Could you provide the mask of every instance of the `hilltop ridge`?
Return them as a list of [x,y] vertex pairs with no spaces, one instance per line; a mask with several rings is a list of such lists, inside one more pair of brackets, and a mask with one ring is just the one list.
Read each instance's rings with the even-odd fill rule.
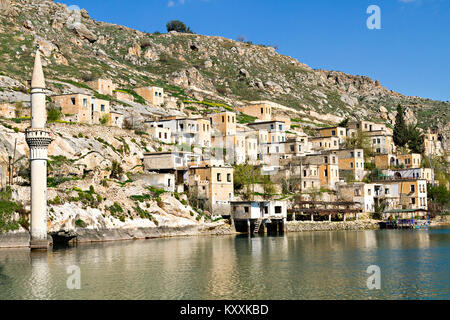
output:
[[[98,77],[109,78],[125,88],[153,84],[164,87],[166,92],[177,100],[192,99],[222,102],[234,107],[253,100],[269,100],[297,110],[312,122],[333,122],[347,117],[385,122],[391,126],[395,120],[395,109],[398,103],[405,107],[407,121],[425,128],[430,126],[435,127],[446,136],[450,119],[450,103],[417,97],[411,97],[389,90],[377,81],[365,76],[351,75],[339,71],[315,70],[291,57],[278,54],[274,48],[231,40],[221,37],[171,32],[167,34],[150,34],[119,25],[93,20],[84,8],[78,15],[69,11],[66,5],[47,0],[40,1],[28,0],[4,0],[2,5],[9,8],[0,12],[0,74],[19,82],[8,87],[3,85],[3,91],[11,90],[17,92],[25,89],[32,66],[32,53],[36,43],[40,45],[46,70],[46,78],[50,80],[49,89],[56,93],[67,91],[66,87],[50,81],[60,80],[81,82]],[[331,116],[318,118],[317,114]],[[177,108],[174,102],[169,108]]]

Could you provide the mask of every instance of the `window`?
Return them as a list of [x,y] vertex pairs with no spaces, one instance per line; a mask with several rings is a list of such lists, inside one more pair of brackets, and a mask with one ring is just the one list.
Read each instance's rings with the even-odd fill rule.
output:
[[307,170],[305,170],[303,172],[305,178],[307,175]]
[[344,135],[344,134],[342,130],[340,132],[341,137],[342,136]]
[[291,152],[294,152],[295,148],[294,144],[293,146],[292,144],[290,147]]
[[353,158],[354,158],[354,152],[350,152],[350,157]]
[[369,189],[368,190],[368,195],[371,195],[372,192],[371,191],[373,190]]
[[415,198],[411,198],[411,204],[413,204],[414,206],[415,202]]
[[327,164],[328,162],[328,157],[324,157],[324,163]]
[[358,158],[362,157],[361,156],[361,152],[356,153],[358,154]]
[[283,126],[281,125],[279,125],[279,130],[282,131],[283,130]]
[[102,104],[101,107],[101,112],[105,112],[105,105]]
[[171,179],[168,179],[168,187],[172,186],[171,185]]
[[282,207],[280,206],[275,206],[275,214],[281,214],[282,212]]
[[328,172],[326,168],[324,171],[324,176],[327,177],[328,177]]
[[155,97],[158,97],[158,93],[156,91],[155,93]]
[[332,136],[335,136],[336,135],[336,131],[334,130],[332,130],[331,134],[332,132]]
[[232,182],[231,174],[229,172],[227,175],[227,182]]
[[352,168],[354,168],[354,165],[352,161],[350,164],[351,169]]
[[274,125],[272,123],[270,126],[271,131],[272,130],[274,129]]
[[75,105],[76,103],[76,102],[75,98],[71,98],[72,105]]
[[337,141],[335,140],[334,142],[334,146],[337,146]]
[[381,142],[380,138],[378,138],[377,141],[378,144],[382,143]]
[[163,138],[162,137],[162,133],[160,131],[159,133],[159,139]]
[[245,213],[249,213],[249,207],[244,207],[244,209]]
[[376,139],[373,139],[373,144],[376,144]]
[[415,192],[415,185],[411,185],[410,187],[410,191],[413,192]]
[[390,192],[389,188],[386,188],[385,190],[385,194],[388,195]]
[[261,108],[261,114],[265,113],[264,112],[264,110],[265,109]]
[[83,98],[83,105],[84,107],[88,107],[87,99],[85,98]]
[[224,124],[225,120],[225,116],[222,116],[222,121]]
[[217,181],[219,182],[223,181],[221,179],[221,173],[217,173]]
[[164,133],[164,139],[167,139],[167,133]]

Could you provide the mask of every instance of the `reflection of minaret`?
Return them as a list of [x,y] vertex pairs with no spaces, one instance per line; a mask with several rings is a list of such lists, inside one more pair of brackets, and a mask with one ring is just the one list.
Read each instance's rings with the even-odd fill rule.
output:
[[30,245],[31,249],[47,249],[48,245],[47,236],[47,160],[47,149],[52,140],[50,131],[45,129],[46,121],[46,106],[45,83],[39,49],[36,54],[31,86],[31,127],[27,129],[25,135],[26,141],[30,148],[31,186],[31,241]]

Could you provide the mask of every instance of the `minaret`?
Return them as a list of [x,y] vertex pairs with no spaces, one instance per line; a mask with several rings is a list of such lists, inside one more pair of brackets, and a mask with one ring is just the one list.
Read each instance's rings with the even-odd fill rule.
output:
[[33,74],[31,84],[31,127],[26,130],[25,137],[30,149],[31,187],[31,220],[30,230],[31,236],[30,249],[48,249],[47,232],[47,149],[52,140],[51,131],[45,128],[47,116],[46,115],[46,106],[45,83],[39,49],[36,52]]

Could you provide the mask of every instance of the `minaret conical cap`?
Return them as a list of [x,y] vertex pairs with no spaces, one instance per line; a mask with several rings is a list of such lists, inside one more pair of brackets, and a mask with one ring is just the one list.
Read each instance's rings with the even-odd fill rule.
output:
[[45,83],[44,74],[43,72],[40,54],[39,48],[36,53],[34,67],[31,85],[31,88],[45,88]]

